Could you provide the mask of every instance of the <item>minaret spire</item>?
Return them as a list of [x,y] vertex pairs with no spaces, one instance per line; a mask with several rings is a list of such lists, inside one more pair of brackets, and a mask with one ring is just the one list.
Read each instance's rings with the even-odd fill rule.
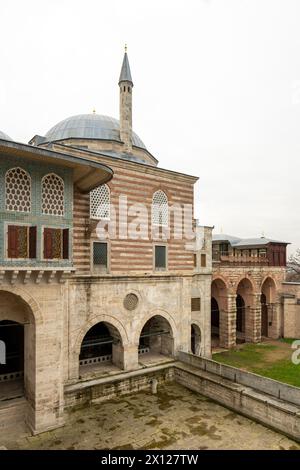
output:
[[127,45],[125,45],[125,49],[123,61],[120,75],[119,79],[120,97],[120,137],[125,146],[125,151],[130,152],[132,149],[132,92],[133,84],[127,52]]

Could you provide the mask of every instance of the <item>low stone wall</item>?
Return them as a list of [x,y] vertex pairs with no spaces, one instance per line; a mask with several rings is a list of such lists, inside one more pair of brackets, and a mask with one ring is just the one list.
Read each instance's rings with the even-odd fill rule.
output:
[[169,365],[165,365],[161,367],[153,367],[153,370],[146,369],[132,372],[124,373],[109,377],[87,381],[65,387],[65,408],[76,406],[89,405],[87,404],[97,403],[122,395],[135,393],[141,390],[146,390],[151,388],[151,383],[153,379],[157,380],[158,384],[166,383],[174,380],[174,375],[173,362]]
[[[253,388],[255,390],[268,394],[275,398],[283,400],[296,405],[300,405],[300,388],[292,386],[252,373],[208,359],[203,358],[189,353],[181,352],[179,354],[179,359],[184,363],[189,364],[195,367],[214,374],[232,381],[233,382]],[[300,365],[299,367],[299,375],[300,373]]]
[[239,413],[259,422],[300,442],[300,412],[299,399],[300,389],[293,387],[268,379],[227,366],[186,353],[180,353],[182,363],[176,364],[175,373],[175,380],[182,385],[211,399]]

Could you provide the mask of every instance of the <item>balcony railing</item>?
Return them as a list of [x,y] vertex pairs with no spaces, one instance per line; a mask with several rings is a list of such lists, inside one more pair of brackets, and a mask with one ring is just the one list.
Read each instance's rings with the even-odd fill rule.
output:
[[221,263],[223,265],[234,265],[238,266],[239,265],[268,265],[269,261],[267,257],[263,256],[243,256],[239,255],[239,256],[235,255],[235,256],[226,252],[223,252],[213,251],[213,261]]

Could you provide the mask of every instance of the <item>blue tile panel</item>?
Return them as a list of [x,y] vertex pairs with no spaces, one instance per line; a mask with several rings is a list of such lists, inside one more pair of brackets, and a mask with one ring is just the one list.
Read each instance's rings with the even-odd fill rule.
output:
[[[72,248],[73,216],[73,180],[72,169],[57,167],[40,162],[25,162],[23,158],[14,157],[14,158],[1,154],[0,157],[0,265],[7,266],[28,266],[59,267],[72,266]],[[27,223],[37,226],[37,256],[36,260],[6,260],[4,251],[5,249],[5,225],[8,223],[16,224],[21,223]],[[5,210],[5,175],[8,170],[15,167],[20,167],[29,173],[31,178],[31,213],[11,212]],[[64,195],[65,199],[64,216],[43,215],[41,205],[42,201],[41,192],[41,183],[43,176],[49,173],[55,173],[61,177],[64,181]],[[62,260],[44,261],[42,258],[42,227],[69,228],[69,260]]]

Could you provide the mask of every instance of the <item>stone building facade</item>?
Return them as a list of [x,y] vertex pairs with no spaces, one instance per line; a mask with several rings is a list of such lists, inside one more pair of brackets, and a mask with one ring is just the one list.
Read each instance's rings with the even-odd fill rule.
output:
[[193,218],[193,206],[195,177],[161,168],[138,136],[132,130],[132,98],[133,86],[127,54],[125,53],[119,82],[120,96],[120,121],[94,113],[71,117],[57,124],[44,136],[35,135],[28,145],[14,142],[5,134],[0,134],[0,181],[1,185],[0,216],[0,344],[6,351],[5,361],[0,355],[0,430],[20,419],[25,420],[34,434],[63,425],[66,387],[72,385],[90,386],[91,380],[155,365],[176,358],[180,350],[209,357],[211,350],[210,325],[210,292],[212,264],[210,227],[200,227]]
[[213,238],[212,248],[213,264],[213,274],[211,292],[211,322],[213,345],[228,348],[236,347],[237,342],[260,342],[263,337],[278,338],[282,336],[282,324],[283,318],[282,295],[286,271],[286,242],[271,240],[264,237],[256,239],[242,239],[223,234],[215,234]]

